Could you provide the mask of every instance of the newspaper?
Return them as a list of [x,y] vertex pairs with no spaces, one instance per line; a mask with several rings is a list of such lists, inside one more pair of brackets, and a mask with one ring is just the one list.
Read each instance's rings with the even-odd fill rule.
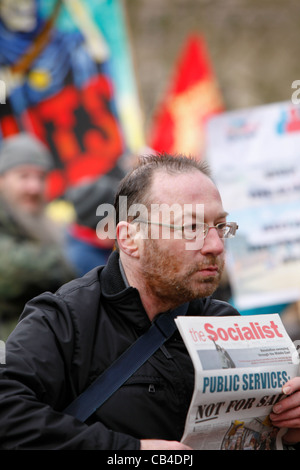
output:
[[195,383],[193,396],[186,421],[182,442],[197,450],[279,450],[283,448],[281,436],[287,431],[273,427],[268,416],[273,406],[284,397],[282,390],[284,383],[293,377],[299,375],[299,357],[296,347],[287,334],[279,316],[275,313],[266,315],[221,317],[177,317],[176,322],[193,362],[195,373]]

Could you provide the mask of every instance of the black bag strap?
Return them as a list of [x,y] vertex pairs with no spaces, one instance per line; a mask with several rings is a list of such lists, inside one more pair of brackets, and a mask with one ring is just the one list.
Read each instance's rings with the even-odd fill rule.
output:
[[175,331],[177,327],[174,320],[177,316],[186,314],[189,305],[187,302],[171,312],[159,315],[148,330],[140,337],[110,366],[80,395],[63,411],[73,416],[83,422],[101,406],[135,371],[147,361],[152,355]]

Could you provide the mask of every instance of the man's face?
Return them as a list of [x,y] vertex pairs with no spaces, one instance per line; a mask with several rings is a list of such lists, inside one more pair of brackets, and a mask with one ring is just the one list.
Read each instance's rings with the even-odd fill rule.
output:
[[[174,233],[170,232],[170,239],[159,238],[162,233],[162,227],[152,225],[151,229],[153,236],[143,241],[143,250],[141,258],[142,271],[148,287],[157,297],[166,302],[171,301],[176,305],[192,299],[211,295],[219,285],[224,266],[224,241],[220,239],[215,229],[210,229],[204,241],[189,241],[185,239],[175,239]],[[227,220],[219,193],[212,181],[197,170],[188,173],[170,175],[161,171],[156,173],[153,180],[150,201],[160,204],[179,204],[192,209],[190,215],[195,221],[197,205],[204,204],[204,222],[212,226]],[[179,220],[175,214],[174,220],[170,222],[179,225],[183,225],[184,220]]]
[[28,32],[33,31],[36,26],[36,5],[34,0],[19,0],[14,2],[10,0],[0,0],[0,14],[2,21],[6,24],[7,28],[13,31]]
[[32,165],[24,165],[9,170],[0,176],[0,192],[4,198],[14,208],[20,211],[34,215],[40,214],[44,207],[45,203],[45,195],[46,173],[43,169]]

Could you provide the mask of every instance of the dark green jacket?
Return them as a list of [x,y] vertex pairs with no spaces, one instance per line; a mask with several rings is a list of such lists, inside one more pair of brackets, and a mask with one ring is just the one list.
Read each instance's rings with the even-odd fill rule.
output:
[[6,207],[4,202],[0,198],[0,339],[5,339],[6,334],[4,330],[10,330],[19,317],[26,302],[35,296],[45,291],[54,291],[64,283],[74,278],[74,273],[63,257],[60,249],[56,244],[42,243],[34,239],[24,231],[24,229],[14,220],[13,216]]

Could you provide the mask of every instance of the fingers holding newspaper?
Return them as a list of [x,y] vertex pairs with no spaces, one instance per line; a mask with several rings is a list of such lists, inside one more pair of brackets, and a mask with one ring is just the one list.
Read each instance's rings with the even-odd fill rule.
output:
[[177,441],[173,441],[154,439],[142,439],[141,442],[140,450],[193,450],[188,446],[182,443]]
[[286,396],[286,398],[275,405],[270,415],[273,425],[277,427],[286,427],[288,430],[284,437],[285,444],[294,444],[300,441],[300,377],[296,377],[286,382],[283,388],[283,392]]

